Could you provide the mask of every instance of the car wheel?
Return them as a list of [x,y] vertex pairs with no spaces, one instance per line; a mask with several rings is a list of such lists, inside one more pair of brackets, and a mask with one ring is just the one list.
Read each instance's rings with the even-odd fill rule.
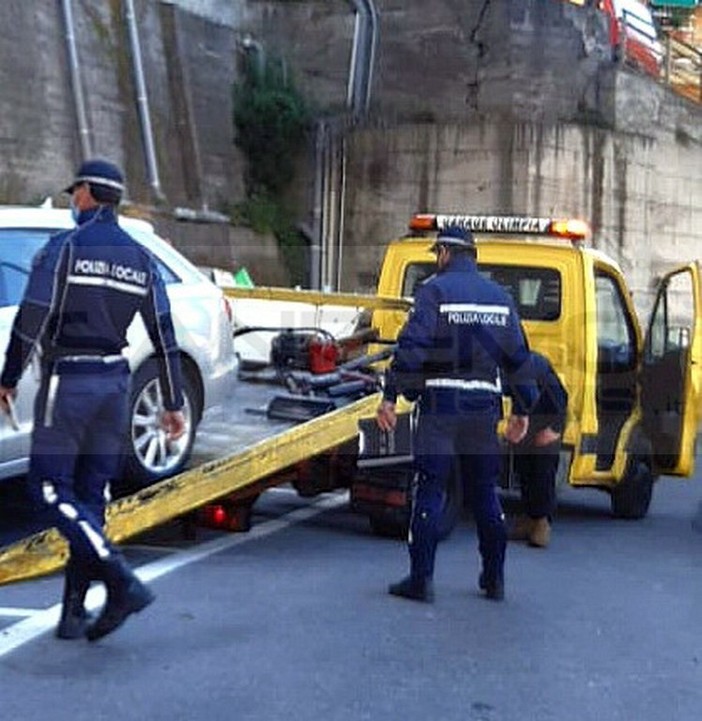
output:
[[183,410],[186,426],[185,434],[176,441],[167,441],[165,431],[161,428],[160,421],[164,408],[156,361],[149,360],[139,368],[133,376],[129,408],[129,435],[125,458],[123,487],[130,492],[181,472],[189,459],[194,441],[198,416],[199,405],[196,386],[185,371],[182,379],[184,402]]

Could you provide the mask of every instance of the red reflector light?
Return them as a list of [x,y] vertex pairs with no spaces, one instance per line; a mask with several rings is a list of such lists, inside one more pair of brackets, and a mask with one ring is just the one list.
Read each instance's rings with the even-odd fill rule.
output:
[[226,509],[220,504],[213,504],[204,507],[203,512],[204,520],[207,525],[217,528],[223,528],[227,526],[228,520],[228,515]]
[[216,503],[208,504],[201,508],[198,514],[198,521],[201,526],[216,530],[233,532],[242,531],[249,531],[251,523],[251,504],[244,501],[239,502],[234,502]]

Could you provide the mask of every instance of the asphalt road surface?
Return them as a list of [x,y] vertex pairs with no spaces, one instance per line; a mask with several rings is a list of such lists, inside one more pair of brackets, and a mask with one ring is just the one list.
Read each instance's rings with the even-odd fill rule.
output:
[[[127,556],[156,592],[157,601],[113,635],[96,643],[56,640],[51,633],[57,619],[61,582],[56,576],[0,588],[0,706],[2,719],[69,721],[178,721],[338,721],[698,721],[702,716],[702,475],[692,480],[660,480],[647,519],[631,522],[611,519],[608,497],[596,491],[568,490],[561,498],[551,547],[544,551],[510,544],[507,563],[507,593],[505,603],[488,602],[477,593],[478,562],[473,524],[468,518],[438,550],[435,604],[418,604],[386,595],[387,584],[403,576],[408,565],[403,543],[371,536],[366,520],[349,512],[346,494],[328,494],[315,500],[301,499],[288,487],[268,491],[257,502],[252,532],[226,535],[203,530],[186,541],[177,522],[145,535],[126,548]],[[95,609],[102,600],[97,586],[88,599]],[[212,418],[210,442],[216,445],[218,419]]]

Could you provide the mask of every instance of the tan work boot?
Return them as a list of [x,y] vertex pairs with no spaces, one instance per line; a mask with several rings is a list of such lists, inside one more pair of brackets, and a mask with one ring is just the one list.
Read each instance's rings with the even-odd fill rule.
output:
[[512,541],[528,541],[531,535],[532,527],[535,521],[525,514],[522,514],[517,517],[512,527],[508,531],[508,539]]
[[550,544],[551,528],[548,517],[542,517],[537,519],[531,519],[532,523],[528,539],[529,545],[534,547],[545,548]]

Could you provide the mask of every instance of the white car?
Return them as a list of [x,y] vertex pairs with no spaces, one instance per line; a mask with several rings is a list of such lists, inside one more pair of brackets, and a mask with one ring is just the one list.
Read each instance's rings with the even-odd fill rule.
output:
[[[300,301],[263,299],[230,298],[235,352],[243,368],[265,367],[272,363],[272,342],[285,331],[297,331],[323,335],[337,340],[350,337],[357,332],[366,315],[363,307],[344,306],[327,303],[321,305]],[[239,288],[235,274],[224,269],[208,266],[198,266],[200,271],[220,288]]]
[[[156,234],[151,224],[138,219],[120,218],[121,226],[154,254],[169,296],[176,335],[181,350],[187,431],[177,442],[167,442],[159,421],[162,404],[153,349],[139,315],[128,331],[129,346],[124,350],[133,372],[130,411],[131,420],[129,438],[125,439],[125,461],[123,475],[119,485],[124,490],[132,490],[176,473],[183,469],[190,455],[198,424],[205,409],[230,395],[236,381],[237,359],[234,351],[229,306],[220,289],[206,279],[200,271],[170,245]],[[75,226],[68,210],[39,207],[0,207],[0,354],[5,351],[18,305],[22,298],[33,256],[47,241],[52,233]],[[18,429],[13,428],[9,418],[0,418],[0,479],[21,475],[27,471],[34,396],[38,386],[38,368],[34,360],[20,381],[15,406]]]

